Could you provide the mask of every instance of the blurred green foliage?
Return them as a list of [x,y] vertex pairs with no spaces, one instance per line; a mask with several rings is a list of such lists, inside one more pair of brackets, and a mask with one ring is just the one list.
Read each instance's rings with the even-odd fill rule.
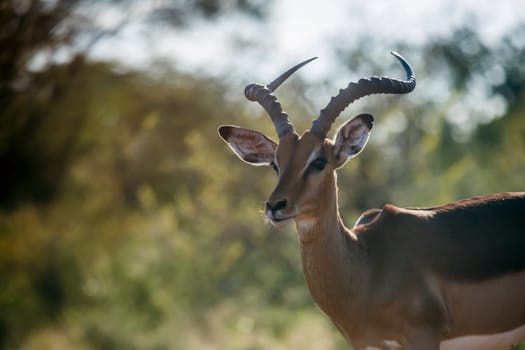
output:
[[[58,38],[51,29],[41,41],[25,40],[25,33],[42,25],[40,16],[57,25],[70,15],[69,8],[58,8],[56,13],[34,8],[18,15],[25,26],[13,20],[4,4],[1,16],[12,20],[10,33],[1,37],[1,50],[0,160],[3,168],[0,189],[0,349],[345,349],[343,340],[312,303],[303,281],[294,229],[277,230],[264,223],[261,205],[276,179],[271,169],[254,169],[239,162],[216,135],[218,124],[238,124],[272,135],[273,127],[262,111],[249,110],[241,92],[207,76],[185,75],[161,66],[156,74],[124,71],[115,64],[90,61],[81,53],[62,64],[51,64],[38,71],[28,69],[29,59],[42,49],[68,42],[68,35]],[[363,210],[390,202],[406,206],[429,206],[464,197],[493,192],[525,189],[525,92],[524,49],[516,38],[524,33],[520,27],[494,51],[482,46],[474,32],[466,29],[457,35],[462,40],[437,40],[421,48],[407,48],[406,56],[422,57],[418,91],[407,97],[372,97],[366,107],[378,115],[375,135],[364,153],[339,172],[341,210],[349,226]],[[486,120],[477,119],[477,106],[462,105],[471,83],[482,76],[490,97],[500,96],[505,106],[502,115]],[[308,114],[301,105],[301,97],[291,94],[282,99],[296,125],[308,126],[310,121],[294,117]],[[446,87],[451,92],[439,101],[424,91],[441,75],[454,77]],[[472,126],[465,132],[454,117],[454,112],[466,113]],[[484,75],[490,71],[504,71],[495,82]],[[343,56],[361,57],[363,52],[346,52]]]

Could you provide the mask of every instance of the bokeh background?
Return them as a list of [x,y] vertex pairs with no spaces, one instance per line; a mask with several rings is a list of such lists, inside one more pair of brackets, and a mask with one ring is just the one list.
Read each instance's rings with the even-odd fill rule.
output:
[[298,72],[277,94],[299,130],[307,127],[331,96],[350,81],[377,74],[403,78],[402,68],[388,53],[396,49],[413,64],[419,81],[415,92],[405,96],[374,96],[358,101],[343,113],[338,124],[363,111],[376,115],[376,127],[366,150],[339,172],[340,202],[343,217],[350,226],[363,210],[390,202],[402,206],[430,206],[465,197],[502,191],[525,191],[525,13],[521,0],[418,1],[180,0],[1,0],[0,13],[0,349],[347,349],[343,339],[315,306],[308,293],[301,272],[297,240],[292,226],[278,231],[263,221],[262,204],[276,180],[271,169],[255,169],[239,162],[215,133],[219,124],[237,124],[273,135],[273,127],[261,107],[244,100],[243,87],[250,82],[268,82],[289,66],[315,55],[321,58]]

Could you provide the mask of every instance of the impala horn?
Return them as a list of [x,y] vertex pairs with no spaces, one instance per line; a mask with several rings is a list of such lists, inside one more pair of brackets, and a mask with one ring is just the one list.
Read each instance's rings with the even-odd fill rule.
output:
[[400,80],[383,77],[372,77],[368,79],[360,79],[357,83],[351,82],[348,87],[339,91],[338,95],[332,98],[325,108],[321,110],[318,118],[313,121],[310,131],[321,139],[325,138],[333,123],[342,111],[350,104],[360,98],[368,95],[385,93],[392,94],[403,94],[411,92],[416,87],[416,80],[415,75],[410,65],[402,56],[392,50],[391,54],[397,58],[404,68],[407,76],[406,80]]
[[316,56],[298,64],[286,71],[269,84],[265,86],[258,84],[250,84],[245,89],[245,94],[246,98],[252,101],[256,101],[267,111],[275,126],[279,139],[286,135],[295,131],[293,124],[289,120],[288,115],[283,111],[281,105],[276,96],[272,94],[281,84],[300,68],[317,58]]

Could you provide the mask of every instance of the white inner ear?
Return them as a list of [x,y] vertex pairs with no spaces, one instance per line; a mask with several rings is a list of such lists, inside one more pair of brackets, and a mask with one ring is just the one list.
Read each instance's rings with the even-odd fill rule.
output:
[[337,159],[344,160],[354,157],[364,148],[369,138],[370,130],[368,126],[359,119],[355,119],[340,127],[337,133],[334,142],[335,145],[334,150]]
[[235,153],[239,155],[242,160],[246,161],[255,165],[268,165],[273,159],[274,149],[266,143],[249,144],[248,147],[243,143],[237,143],[233,142],[227,144]]
[[228,140],[228,145],[240,159],[253,165],[268,165],[273,161],[276,145],[273,141],[269,139],[262,134],[254,131],[238,128],[240,129],[233,129],[232,134]]

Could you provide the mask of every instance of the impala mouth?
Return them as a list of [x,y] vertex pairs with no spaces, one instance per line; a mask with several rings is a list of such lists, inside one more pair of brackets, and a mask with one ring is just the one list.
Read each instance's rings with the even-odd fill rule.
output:
[[268,222],[269,220],[271,224],[277,227],[279,227],[283,226],[295,218],[295,216],[281,217],[277,216],[273,216],[267,215]]

